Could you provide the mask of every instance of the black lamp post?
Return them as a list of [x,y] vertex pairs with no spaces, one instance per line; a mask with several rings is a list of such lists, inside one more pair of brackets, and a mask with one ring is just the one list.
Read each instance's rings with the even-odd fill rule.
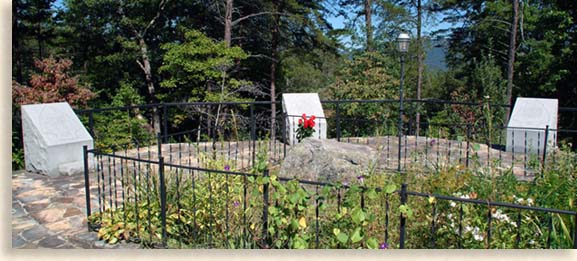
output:
[[407,33],[400,33],[398,37],[397,36],[398,49],[401,54],[400,59],[401,66],[400,83],[399,109],[398,132],[398,171],[401,171],[401,146],[403,123],[402,124],[403,109],[404,111],[403,104],[403,93],[404,71],[404,56],[408,51],[410,38]]

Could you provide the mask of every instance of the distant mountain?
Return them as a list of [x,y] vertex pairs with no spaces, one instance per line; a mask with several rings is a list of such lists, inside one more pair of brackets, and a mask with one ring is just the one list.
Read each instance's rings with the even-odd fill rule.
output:
[[432,47],[427,49],[427,53],[425,59],[425,63],[429,70],[436,70],[447,71],[447,66],[445,60],[446,49],[446,45],[444,40],[428,40],[430,41],[427,45]]

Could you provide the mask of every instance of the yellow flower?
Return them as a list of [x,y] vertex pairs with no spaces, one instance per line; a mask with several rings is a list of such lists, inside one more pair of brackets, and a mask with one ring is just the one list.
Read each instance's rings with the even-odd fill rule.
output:
[[301,217],[299,220],[299,226],[303,228],[306,228],[307,227],[306,220],[304,217]]

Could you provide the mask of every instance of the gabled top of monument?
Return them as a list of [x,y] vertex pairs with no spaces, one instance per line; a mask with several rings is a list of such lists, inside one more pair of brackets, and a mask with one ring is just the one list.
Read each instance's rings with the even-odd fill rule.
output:
[[46,146],[52,146],[61,144],[65,144],[83,141],[92,140],[92,138],[68,103],[64,102],[58,103],[36,104],[26,105],[22,105],[22,120],[30,122],[30,125],[40,137]]
[[299,116],[303,113],[305,113],[309,116],[314,115],[318,118],[323,118],[325,117],[321,102],[318,93],[283,93],[283,106],[286,111],[287,115],[292,116]]
[[547,125],[552,129],[556,129],[557,125],[558,99],[531,98],[517,97],[515,105],[508,124],[508,127],[524,128],[539,128],[544,129]]

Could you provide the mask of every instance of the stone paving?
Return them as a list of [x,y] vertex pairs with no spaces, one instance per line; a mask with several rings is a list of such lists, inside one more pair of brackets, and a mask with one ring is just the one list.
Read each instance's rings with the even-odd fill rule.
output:
[[65,249],[116,248],[134,248],[138,246],[127,244],[110,245],[98,240],[96,232],[88,232],[86,217],[84,183],[83,175],[63,176],[54,178],[24,171],[17,171],[12,173],[12,248],[25,249],[47,248],[54,249]]

